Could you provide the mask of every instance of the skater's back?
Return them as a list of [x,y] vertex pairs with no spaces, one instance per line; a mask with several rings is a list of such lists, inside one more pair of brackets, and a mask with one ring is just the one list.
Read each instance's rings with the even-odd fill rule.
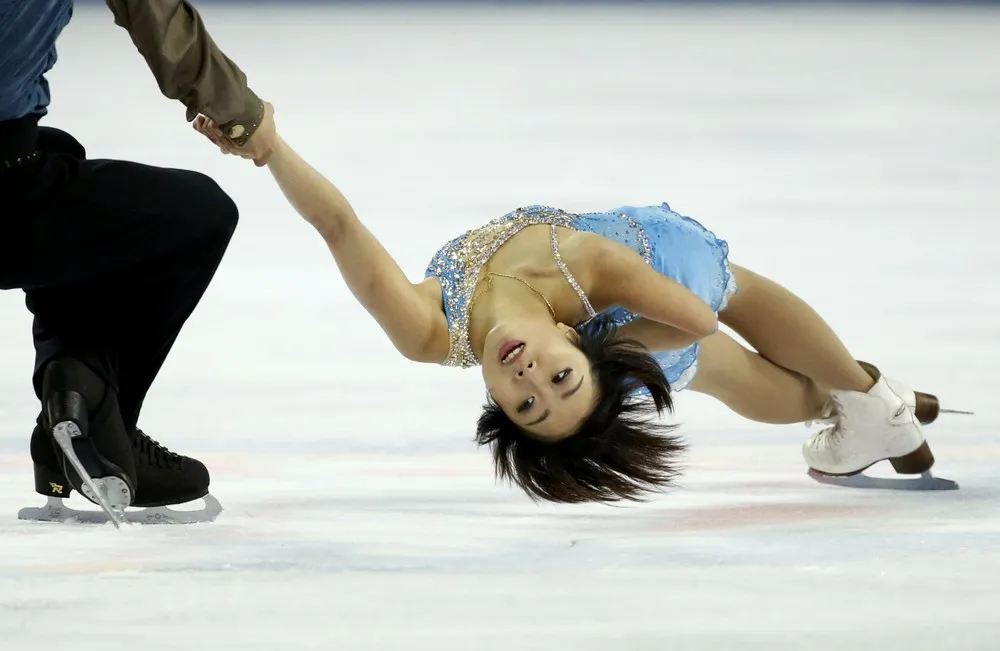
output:
[[49,86],[44,76],[56,62],[56,40],[72,15],[72,0],[0,0],[0,122],[33,114],[42,115],[46,113],[50,98]]

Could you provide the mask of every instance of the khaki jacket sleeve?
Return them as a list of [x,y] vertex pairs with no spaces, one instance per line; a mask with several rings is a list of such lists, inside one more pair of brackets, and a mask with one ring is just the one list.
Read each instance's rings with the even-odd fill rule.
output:
[[166,97],[180,101],[187,107],[186,120],[191,121],[200,113],[210,118],[238,145],[243,145],[257,129],[263,116],[263,103],[248,86],[245,74],[221,52],[208,33],[199,14],[190,3],[182,0],[105,0],[115,17],[115,23],[129,32],[133,42],[146,61],[162,92]]

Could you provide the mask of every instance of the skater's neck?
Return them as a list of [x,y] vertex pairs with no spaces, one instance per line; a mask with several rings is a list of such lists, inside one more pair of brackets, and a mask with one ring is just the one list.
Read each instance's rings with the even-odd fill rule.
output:
[[[485,337],[492,330],[503,321],[535,321],[554,324],[555,320],[545,299],[540,296],[521,281],[501,278],[493,280],[492,289],[476,295],[474,304],[470,307],[471,311],[469,323],[469,342],[477,358],[482,359]],[[500,283],[505,283],[501,288]]]

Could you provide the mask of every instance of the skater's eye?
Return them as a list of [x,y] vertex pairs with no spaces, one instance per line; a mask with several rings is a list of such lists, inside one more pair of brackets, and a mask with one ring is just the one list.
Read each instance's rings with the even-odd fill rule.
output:
[[555,384],[560,384],[572,373],[572,369],[566,369],[553,376],[552,381]]
[[523,413],[529,410],[533,404],[535,399],[532,397],[519,404],[517,408],[517,413]]

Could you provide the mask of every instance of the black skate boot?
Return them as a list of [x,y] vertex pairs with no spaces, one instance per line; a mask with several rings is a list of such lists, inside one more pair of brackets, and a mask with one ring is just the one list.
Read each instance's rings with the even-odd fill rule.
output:
[[[125,509],[132,503],[136,486],[135,464],[128,437],[118,409],[115,392],[90,368],[76,359],[65,357],[50,362],[44,370],[42,379],[43,429],[56,462],[48,465],[49,472],[40,479],[53,491],[75,489],[92,502],[99,505],[116,527],[120,526]],[[60,476],[54,475],[53,470],[61,470]],[[41,482],[36,473],[36,486]]]
[[[131,451],[136,470],[137,490],[131,506],[144,508],[126,513],[125,520],[132,523],[184,524],[213,521],[222,511],[221,505],[209,493],[210,475],[204,464],[195,459],[174,453],[149,437],[140,430],[134,430],[131,437]],[[22,509],[19,518],[29,520],[74,520],[96,523],[106,522],[101,513],[78,511],[64,506],[61,500],[69,497],[72,489],[60,471],[57,456],[41,426],[36,426],[31,439],[31,455],[34,462],[36,492],[49,498],[46,507]],[[165,507],[186,503],[203,498],[207,506],[201,511],[179,511]]]
[[132,445],[139,481],[139,490],[133,505],[141,507],[154,507],[180,504],[205,497],[209,493],[210,476],[206,466],[196,459],[176,454],[137,429],[132,436]]

